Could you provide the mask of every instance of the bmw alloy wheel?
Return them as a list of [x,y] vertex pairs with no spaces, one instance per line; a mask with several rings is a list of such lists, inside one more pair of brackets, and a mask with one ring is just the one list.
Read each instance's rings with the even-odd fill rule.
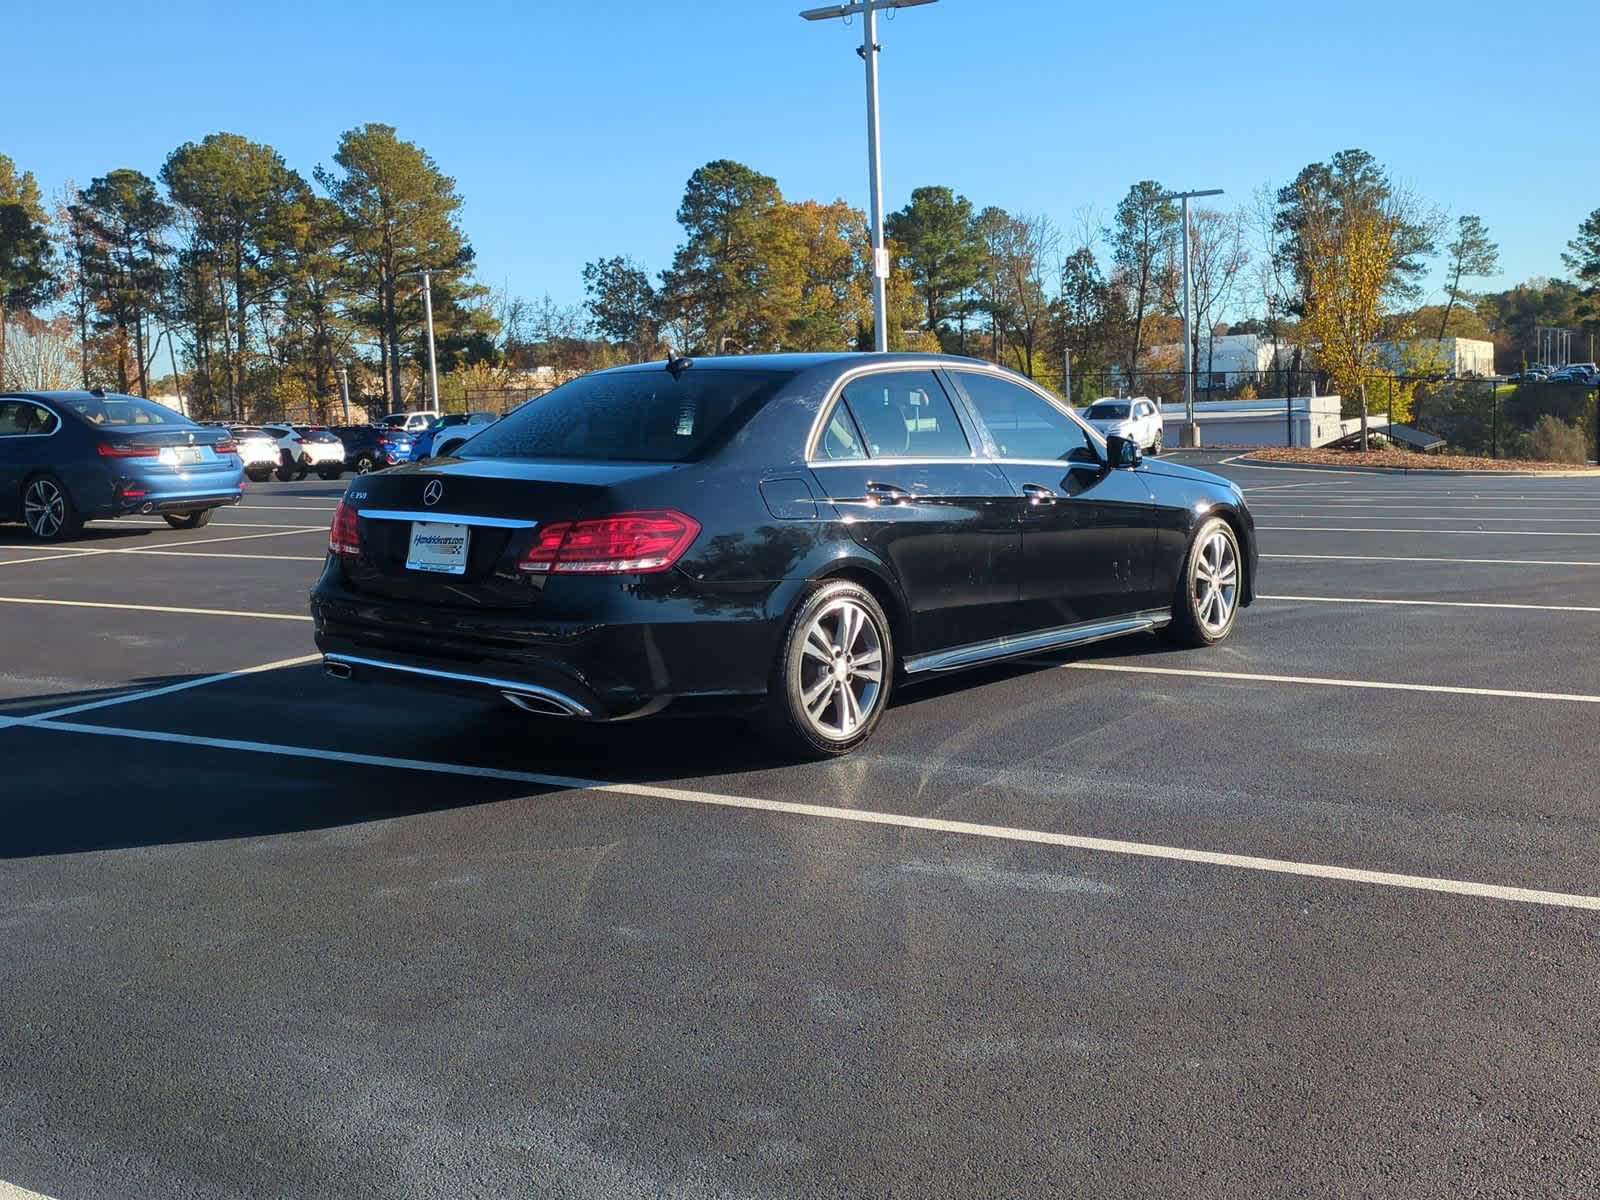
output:
[[872,613],[851,598],[840,598],[826,605],[813,618],[805,634],[803,649],[798,661],[798,690],[805,717],[815,733],[831,741],[843,741],[854,737],[873,716],[882,698],[885,668],[882,636]]
[[51,479],[41,478],[33,481],[26,490],[24,498],[24,516],[27,524],[36,537],[42,540],[51,540],[60,534],[68,519],[68,501],[59,486]]
[[1191,584],[1195,615],[1208,634],[1214,637],[1224,634],[1231,622],[1237,602],[1239,578],[1239,560],[1237,546],[1225,527],[1215,526],[1208,531],[1194,554]]

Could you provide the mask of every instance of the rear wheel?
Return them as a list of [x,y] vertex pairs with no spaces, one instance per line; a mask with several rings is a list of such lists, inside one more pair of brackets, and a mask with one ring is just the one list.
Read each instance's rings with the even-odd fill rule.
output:
[[273,472],[271,468],[251,468],[246,471],[248,478],[254,482],[259,483],[266,482],[271,476]]
[[77,511],[64,485],[53,475],[39,475],[26,482],[23,489],[23,513],[25,522],[35,538],[45,542],[64,541],[77,535],[82,529],[84,518]]
[[214,509],[206,509],[195,512],[180,514],[164,514],[164,519],[173,529],[186,530],[201,528],[209,524],[213,516]]
[[1169,637],[1180,646],[1197,647],[1214,644],[1223,640],[1231,633],[1237,614],[1243,583],[1243,567],[1237,538],[1231,526],[1221,518],[1212,518],[1201,527],[1192,541],[1178,582]]
[[1149,449],[1149,453],[1153,456],[1158,456],[1162,453],[1164,446],[1164,431],[1158,430]]
[[356,459],[353,465],[355,472],[359,475],[367,475],[375,469],[375,460],[371,454],[362,453]]
[[820,585],[802,604],[789,625],[773,667],[763,722],[764,733],[781,749],[803,757],[820,759],[847,754],[869,738],[886,708],[892,687],[895,660],[889,623],[876,599],[867,590],[847,580]]
[[337,480],[343,474],[343,467],[333,467],[331,468],[320,468],[317,473],[322,480]]
[[281,482],[289,482],[295,477],[296,463],[286,450],[281,456],[280,464],[276,470],[276,477]]

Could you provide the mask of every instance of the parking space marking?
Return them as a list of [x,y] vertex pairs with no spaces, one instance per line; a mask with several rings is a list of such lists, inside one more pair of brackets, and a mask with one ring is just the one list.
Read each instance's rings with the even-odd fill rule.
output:
[[[1191,668],[1170,668],[1099,662],[1073,662],[1052,664],[1064,669],[1253,682],[1261,682],[1368,690],[1395,691],[1541,701],[1600,704],[1600,695],[1512,690],[1436,684],[1425,684],[1324,677],[1316,677],[1237,672]],[[1044,660],[1030,660],[1044,665]]]
[[[1252,502],[1251,508],[1268,508],[1294,510],[1313,510],[1330,509],[1339,510],[1327,515],[1336,517],[1352,509],[1368,510],[1375,509],[1401,511],[1415,509],[1434,511],[1459,511],[1482,512],[1486,504],[1442,504],[1393,502],[1387,503],[1369,503],[1358,501],[1305,501],[1292,499]],[[1514,509],[1519,512],[1538,511],[1600,511],[1600,503],[1558,505],[1511,503],[1498,499],[1484,502],[1506,510]]]
[[162,696],[281,669],[290,668],[320,661],[321,654],[310,654],[240,669],[218,673],[155,688],[143,689],[93,701],[85,702],[41,713],[7,719],[4,724],[23,726],[38,724],[55,718],[69,716]]
[[33,1192],[0,1179],[0,1200],[53,1200],[41,1193]]
[[[295,527],[279,529],[273,532],[245,535],[233,535],[217,538],[201,538],[185,540],[182,544],[191,547],[235,542],[312,533],[325,535],[328,531],[326,527]],[[145,548],[130,548],[128,552],[137,553],[146,552]]]
[[1290,511],[1271,514],[1276,519],[1348,520],[1390,520],[1394,519],[1447,522],[1468,520],[1487,522],[1572,523],[1600,523],[1600,517],[1580,518],[1523,515],[1502,517],[1486,516],[1463,517],[1458,515],[1432,516],[1412,513],[1398,514],[1379,514],[1368,516],[1358,512],[1319,513],[1303,511]]
[[[207,552],[192,550],[167,549],[162,547],[111,548],[105,547],[80,547],[69,553],[52,554],[30,560],[0,560],[0,565],[6,565],[8,561],[48,561],[53,558],[84,557],[104,555],[141,555],[276,561],[322,562],[326,556],[256,554],[220,551]],[[0,548],[0,554],[12,549],[23,551],[36,551],[52,549],[48,547],[15,546]],[[230,542],[236,539],[213,539]]]
[[1465,608],[1472,609],[1502,609],[1578,613],[1600,613],[1600,606],[1552,605],[1500,602],[1473,602],[1408,598],[1340,597],[1265,594],[1257,596],[1259,600],[1281,602],[1389,605],[1400,606]]
[[1257,524],[1257,530],[1274,531],[1321,532],[1398,533],[1442,535],[1578,537],[1600,537],[1600,531],[1549,531],[1486,529],[1449,529],[1349,526],[1275,526]]
[[[94,552],[83,550],[43,554],[32,558],[0,560],[0,566],[52,561],[64,559],[88,556]],[[51,547],[28,547],[18,546],[4,548],[8,550],[14,549],[21,551],[54,549]]]
[[151,605],[94,601],[14,597],[0,597],[0,604],[71,607],[111,610],[152,612],[170,614],[212,616],[302,622],[309,622],[313,619],[309,614],[303,615],[186,607]]
[[[233,528],[275,530],[297,530],[303,527],[271,522],[245,522],[213,521],[206,527],[213,528]],[[129,526],[141,528],[171,528],[165,521],[148,521],[141,518],[118,518],[119,522]]]
[[1170,861],[1572,909],[1600,910],[1600,896],[1595,896],[1263,857],[869,810],[782,801],[647,784],[616,783],[534,773],[250,741],[54,721],[39,722],[38,729],[322,761],[503,781],[546,787],[891,827],[985,839],[1052,846],[1103,854]]
[[1274,553],[1262,553],[1258,556],[1265,559],[1313,560],[1330,561],[1354,561],[1499,565],[1528,565],[1570,567],[1600,567],[1600,561],[1541,560],[1408,556],[1348,555]]

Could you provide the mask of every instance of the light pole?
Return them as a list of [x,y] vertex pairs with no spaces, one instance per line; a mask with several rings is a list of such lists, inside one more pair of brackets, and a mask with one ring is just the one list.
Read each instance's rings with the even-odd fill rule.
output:
[[343,424],[349,426],[350,420],[348,378],[348,369],[342,366],[338,368],[340,379],[340,389],[343,411]]
[[806,20],[817,21],[861,15],[863,19],[863,41],[857,52],[865,62],[874,322],[874,347],[877,352],[887,352],[888,321],[886,291],[889,268],[884,232],[879,131],[877,57],[880,48],[876,41],[876,14],[881,11],[931,4],[938,0],[853,0],[849,3],[802,11],[799,15]]
[[420,276],[422,280],[422,292],[424,301],[429,362],[431,406],[435,410],[440,410],[435,347],[434,325],[431,301],[431,276],[438,268],[426,267],[398,273],[402,276]]
[[1193,376],[1192,292],[1189,204],[1191,198],[1222,195],[1222,189],[1167,193],[1161,198],[1166,201],[1180,200],[1182,208],[1183,302],[1183,333],[1184,395],[1186,422],[1180,436],[1180,445],[1196,449],[1200,443],[1199,429],[1195,418]]

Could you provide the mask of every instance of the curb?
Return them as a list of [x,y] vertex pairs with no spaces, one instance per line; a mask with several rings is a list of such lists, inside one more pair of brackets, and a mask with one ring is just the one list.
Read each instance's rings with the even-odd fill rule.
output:
[[1600,471],[1579,469],[1541,471],[1519,470],[1492,471],[1442,468],[1418,468],[1375,466],[1349,466],[1309,463],[1287,463],[1274,460],[1256,459],[1240,454],[1222,462],[1261,469],[1353,474],[1496,478],[1600,478]]

